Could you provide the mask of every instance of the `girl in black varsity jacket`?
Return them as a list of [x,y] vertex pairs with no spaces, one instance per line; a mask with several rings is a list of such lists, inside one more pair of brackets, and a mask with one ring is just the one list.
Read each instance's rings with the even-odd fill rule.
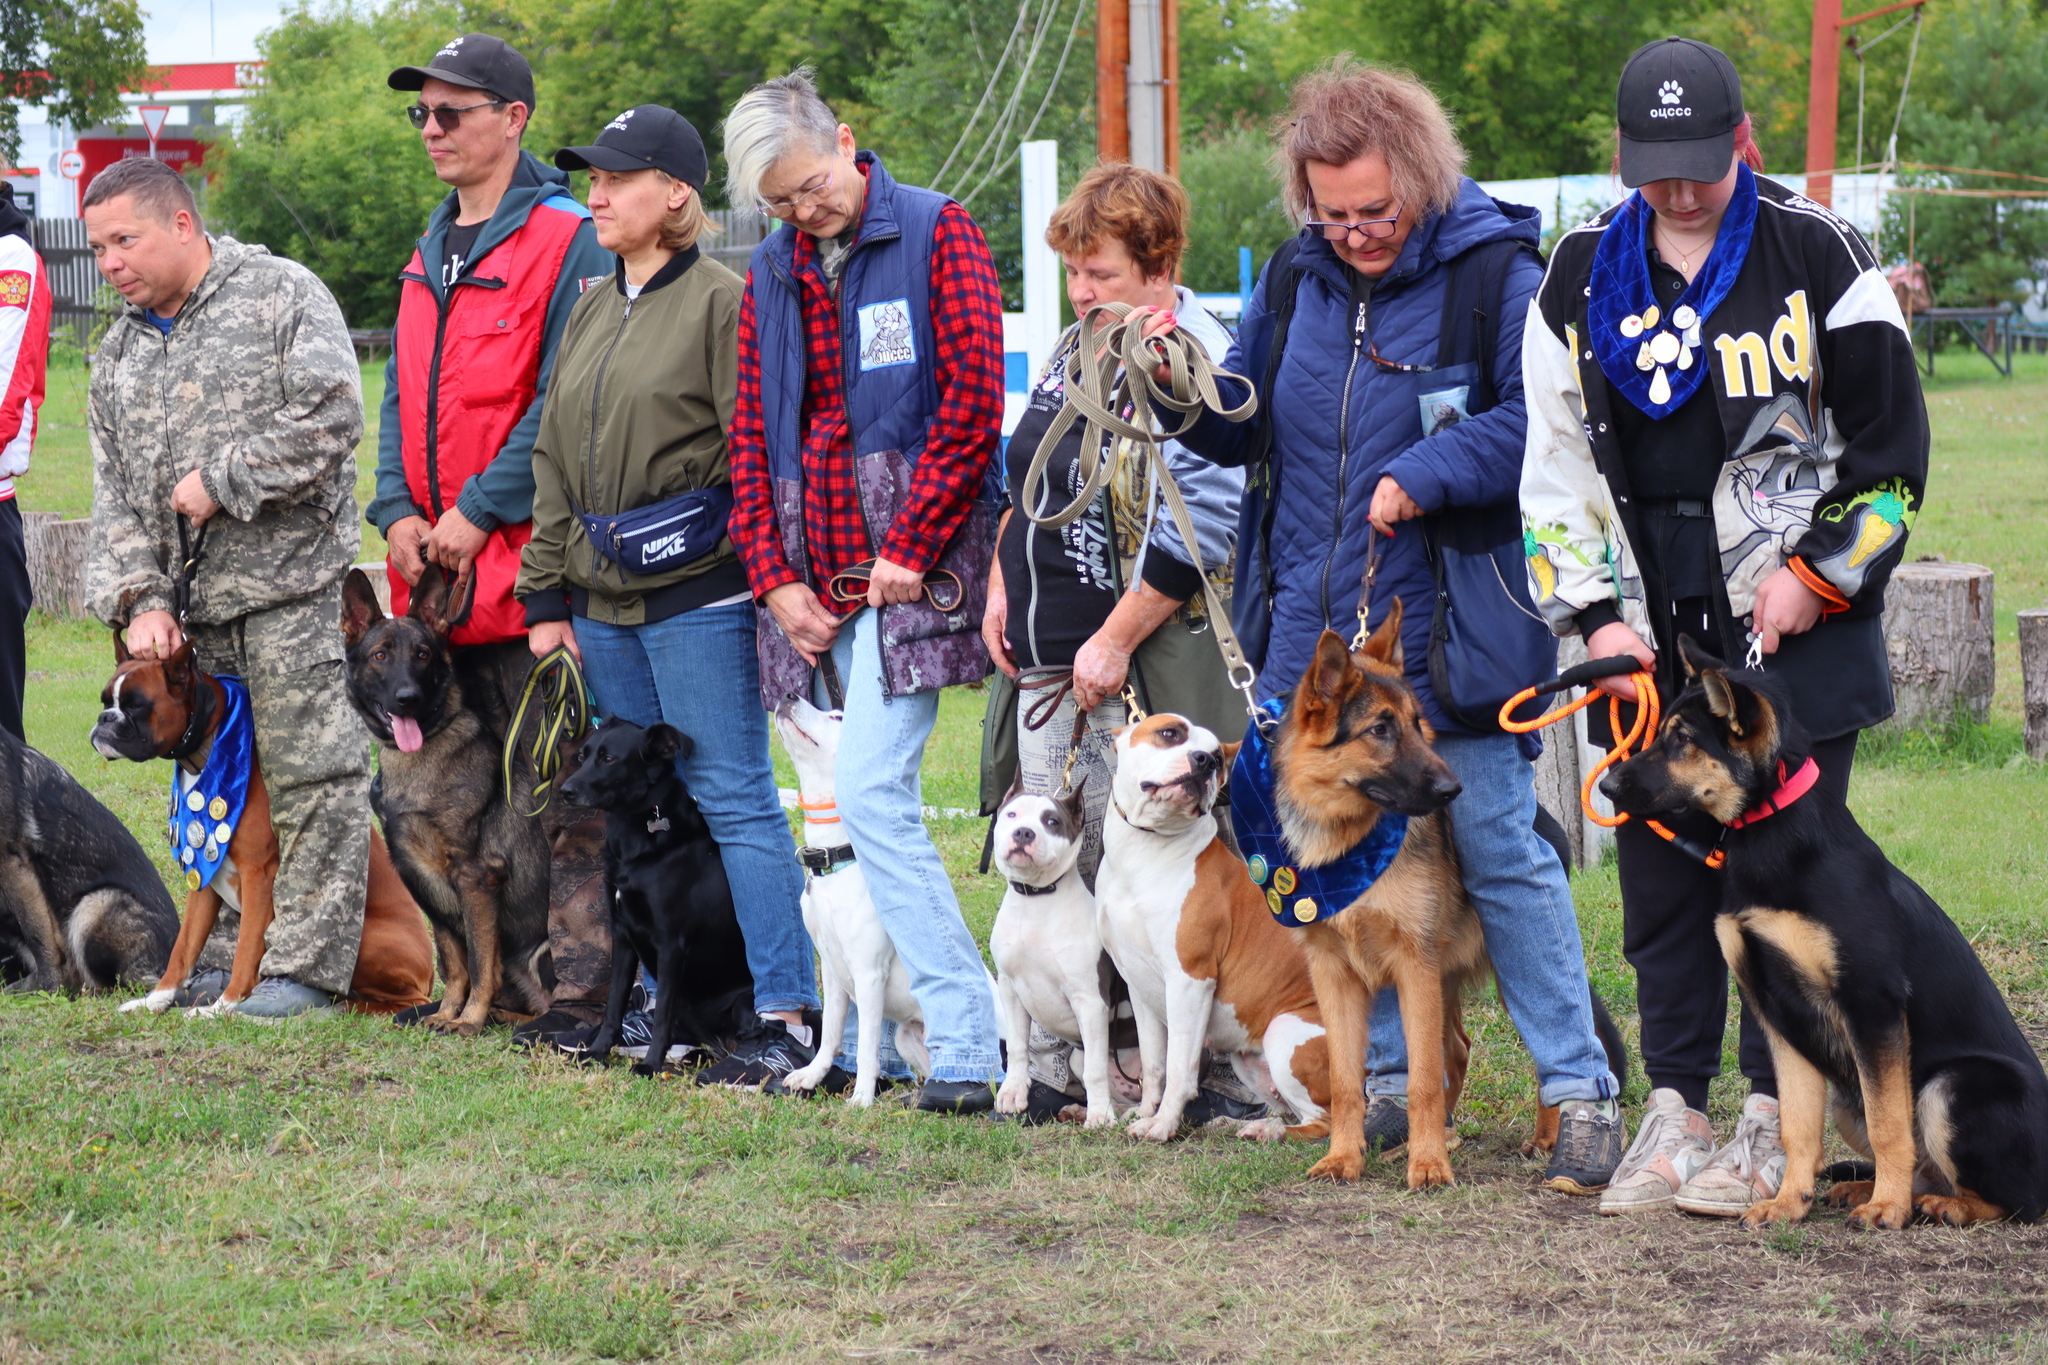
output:
[[[1883,592],[1923,501],[1928,425],[1904,319],[1866,241],[1832,211],[1762,177],[1733,66],[1707,45],[1669,38],[1632,56],[1619,93],[1622,179],[1639,192],[1561,239],[1526,323],[1523,356],[1529,430],[1520,493],[1533,598],[1558,635],[1582,634],[1593,658],[1632,653],[1650,669],[1667,700],[1683,686],[1675,641],[1682,633],[1731,661],[1753,658],[1788,682],[1794,710],[1814,737],[1823,781],[1845,796],[1858,731],[1890,715],[1892,699],[1881,621]],[[1732,1140],[1717,1148],[1705,1115],[1708,1081],[1718,1072],[1727,980],[1713,928],[1718,876],[1634,820],[1617,829],[1626,956],[1637,972],[1644,1062],[1655,1089],[1636,1140],[1602,1198],[1603,1213],[1670,1209],[1731,1216],[1775,1192],[1783,1167],[1768,1046],[1745,1008],[1740,1061],[1753,1090]],[[1720,831],[1703,816],[1679,832],[1711,846]],[[1606,686],[1631,701],[1635,688],[1623,677]],[[1606,707],[1586,712],[1604,733]]]

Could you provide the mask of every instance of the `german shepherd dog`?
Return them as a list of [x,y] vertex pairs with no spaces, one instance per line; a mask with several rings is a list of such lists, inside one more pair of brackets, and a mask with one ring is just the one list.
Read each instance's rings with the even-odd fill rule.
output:
[[474,578],[453,585],[438,566],[429,565],[412,595],[406,617],[386,618],[367,576],[352,569],[345,583],[342,619],[350,697],[379,746],[379,774],[372,797],[398,871],[434,927],[445,994],[428,1027],[472,1036],[488,1023],[494,1005],[514,1016],[533,1016],[548,1009],[549,848],[543,826],[510,808],[499,777],[503,740],[475,699],[498,688],[488,663],[466,673],[463,661],[448,645],[449,633],[468,617]]
[[58,764],[5,731],[0,731],[0,974],[11,989],[41,991],[108,990],[119,984],[153,982],[163,971],[179,926],[178,915],[157,871],[133,834]]
[[[1356,1180],[1363,1171],[1364,1059],[1372,999],[1385,984],[1396,986],[1410,1056],[1408,1179],[1410,1188],[1452,1183],[1445,1123],[1461,1095],[1471,1044],[1462,1022],[1462,993],[1492,973],[1479,921],[1466,895],[1445,809],[1463,787],[1432,745],[1434,734],[1403,674],[1399,600],[1355,656],[1337,633],[1325,631],[1287,709],[1272,750],[1276,801],[1290,846],[1312,866],[1333,860],[1361,842],[1385,811],[1410,816],[1404,843],[1394,861],[1365,894],[1339,914],[1300,929],[1330,1046],[1331,1152],[1308,1172],[1312,1179]],[[1595,993],[1595,1023],[1616,1076],[1625,1074],[1626,1059],[1618,1032]],[[1549,1152],[1558,1138],[1559,1111],[1539,1105],[1536,1133],[1525,1153]]]
[[2007,1218],[2036,1222],[2048,1211],[2048,1077],[1969,942],[1931,897],[1887,859],[1838,797],[1811,785],[1809,737],[1789,710],[1782,684],[1768,673],[1734,669],[1682,636],[1679,645],[1689,681],[1650,747],[1606,776],[1601,787],[1619,809],[1640,817],[1699,810],[1723,823],[1724,891],[1715,927],[1725,958],[1771,1043],[1787,1166],[1777,1197],[1751,1205],[1742,1218],[1751,1226],[1796,1222],[1811,1208],[1831,1085],[1835,1126],[1849,1144],[1875,1163],[1875,1180],[1837,1183],[1828,1200],[1851,1209],[1852,1226],[1897,1230],[1916,1215],[1955,1226]]
[[726,1048],[754,1019],[753,982],[720,849],[675,765],[693,746],[689,737],[664,723],[645,729],[614,719],[584,740],[559,791],[568,802],[606,812],[604,870],[612,933],[610,987],[604,1019],[586,1045],[588,1060],[603,1061],[616,1046],[629,992],[643,961],[656,978],[657,991],[647,1057],[633,1068],[638,1075],[659,1074],[674,1041]]

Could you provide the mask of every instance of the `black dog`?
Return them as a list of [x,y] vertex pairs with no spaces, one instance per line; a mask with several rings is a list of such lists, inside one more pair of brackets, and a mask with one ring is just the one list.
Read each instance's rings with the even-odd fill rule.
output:
[[697,805],[677,771],[676,760],[690,753],[691,739],[664,723],[645,729],[613,719],[582,743],[575,772],[560,785],[565,800],[606,812],[605,873],[612,927],[611,980],[605,1018],[586,1046],[591,1060],[604,1060],[616,1045],[627,999],[640,963],[648,963],[658,986],[648,1057],[633,1068],[639,1074],[658,1074],[674,1041],[720,1046],[753,1021],[753,984],[721,854]]
[[1839,799],[1813,783],[1809,738],[1787,708],[1783,686],[1767,673],[1733,669],[1681,636],[1680,646],[1690,681],[1649,749],[1607,775],[1601,787],[1619,809],[1641,817],[1697,809],[1724,824],[1725,884],[1716,930],[1730,967],[1769,1038],[1777,1077],[1786,1170],[1777,1198],[1752,1205],[1743,1218],[1750,1226],[1799,1220],[1811,1207],[1831,1084],[1837,1129],[1875,1165],[1875,1179],[1835,1185],[1829,1201],[1854,1205],[1852,1225],[1897,1229],[1919,1214],[1954,1225],[2007,1218],[2036,1222],[2048,1211],[2048,1076],[1964,935],[1927,894],[1886,858]]
[[500,773],[503,701],[493,647],[450,650],[447,637],[467,616],[474,579],[452,586],[438,566],[427,566],[404,617],[386,618],[366,575],[351,569],[345,584],[342,620],[350,697],[379,747],[379,773],[371,795],[399,874],[434,926],[446,992],[438,1010],[425,1020],[429,1027],[469,1035],[485,1026],[495,1005],[517,1015],[536,1015],[549,1008],[549,850],[542,824],[511,809]]
[[58,764],[4,731],[0,731],[0,974],[11,988],[42,991],[111,989],[118,984],[151,984],[163,973],[179,926],[178,915],[157,871],[132,833]]

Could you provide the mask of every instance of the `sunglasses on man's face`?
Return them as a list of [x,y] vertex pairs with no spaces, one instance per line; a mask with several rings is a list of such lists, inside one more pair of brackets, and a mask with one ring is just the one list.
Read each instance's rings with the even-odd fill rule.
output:
[[490,100],[467,106],[439,106],[433,107],[417,104],[406,107],[406,113],[414,129],[424,129],[430,116],[435,120],[443,131],[452,132],[458,127],[464,114],[478,109],[502,107],[508,101],[500,100]]

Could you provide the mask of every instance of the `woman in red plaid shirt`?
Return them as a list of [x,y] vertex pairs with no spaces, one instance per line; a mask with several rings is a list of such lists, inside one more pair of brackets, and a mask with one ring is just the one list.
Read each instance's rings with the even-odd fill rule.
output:
[[[836,772],[838,806],[880,918],[910,972],[932,1061],[917,1106],[936,1112],[984,1112],[994,1105],[990,1081],[1001,1077],[996,1018],[986,970],[922,820],[918,769],[944,686],[981,680],[991,668],[979,636],[993,542],[992,476],[1003,404],[1000,292],[983,234],[958,204],[932,191],[897,184],[820,99],[806,71],[753,88],[725,121],[729,196],[785,221],[754,253],[739,328],[739,396],[728,444],[735,504],[729,526],[761,608],[759,638],[764,706],[802,695],[845,710]],[[803,1048],[776,1038],[773,1058],[736,1055],[725,1067],[739,1084],[779,1080]],[[853,1057],[844,1053],[824,1086],[850,1085]],[[884,1046],[884,1074],[909,1074],[893,1046]]]

